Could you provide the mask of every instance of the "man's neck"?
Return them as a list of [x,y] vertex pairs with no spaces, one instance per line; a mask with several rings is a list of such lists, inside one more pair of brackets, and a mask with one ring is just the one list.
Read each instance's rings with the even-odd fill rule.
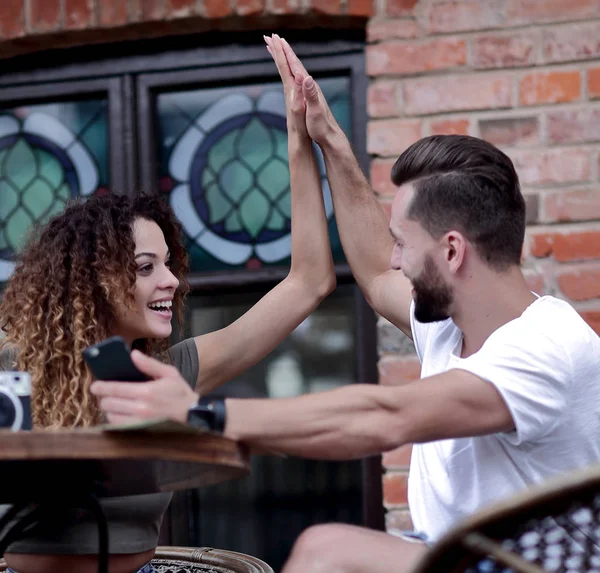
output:
[[515,267],[503,273],[498,273],[490,270],[479,274],[477,279],[473,278],[466,282],[461,293],[456,293],[455,308],[451,318],[463,333],[463,346],[461,356],[466,357],[477,352],[492,333],[505,324],[519,317],[536,298],[529,289],[519,268]]

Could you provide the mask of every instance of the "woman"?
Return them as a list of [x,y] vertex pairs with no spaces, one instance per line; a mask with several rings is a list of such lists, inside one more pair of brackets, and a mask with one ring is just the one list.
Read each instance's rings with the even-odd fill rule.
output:
[[[102,420],[97,401],[90,390],[92,376],[82,359],[82,349],[109,336],[120,335],[135,348],[171,364],[201,395],[234,377],[263,358],[303,320],[336,285],[318,173],[302,114],[296,112],[302,101],[301,87],[283,75],[289,137],[288,144],[292,198],[292,262],[289,274],[242,317],[224,329],[184,341],[168,349],[172,314],[181,315],[183,299],[188,289],[185,279],[188,264],[178,225],[162,199],[147,197],[132,199],[112,195],[72,205],[43,228],[24,249],[0,305],[1,325],[6,334],[3,344],[15,353],[12,367],[32,373],[32,415],[35,428],[91,426]],[[20,573],[96,573],[97,533],[95,522],[66,511],[63,519],[40,525],[30,536],[11,545],[4,556],[9,568]],[[110,525],[110,573],[152,572],[150,562],[156,546],[160,522],[170,500],[169,493],[104,500],[102,505]],[[271,51],[280,62],[285,58],[278,37]]]

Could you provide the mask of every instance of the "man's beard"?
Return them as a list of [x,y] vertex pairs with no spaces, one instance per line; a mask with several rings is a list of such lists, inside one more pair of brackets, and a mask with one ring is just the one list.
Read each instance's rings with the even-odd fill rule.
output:
[[449,318],[449,310],[453,300],[451,288],[445,283],[431,256],[427,255],[424,262],[423,269],[419,276],[412,281],[414,291],[415,313],[415,319],[422,323],[430,323],[445,320]]

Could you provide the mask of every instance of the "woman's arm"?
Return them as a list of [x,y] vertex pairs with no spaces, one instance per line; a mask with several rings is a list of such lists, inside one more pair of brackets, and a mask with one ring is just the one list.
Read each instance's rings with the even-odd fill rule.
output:
[[195,338],[200,367],[197,390],[204,394],[236,376],[258,362],[270,352],[301,323],[336,286],[334,267],[330,249],[326,215],[322,197],[320,177],[305,123],[305,106],[302,94],[302,81],[297,82],[291,73],[279,38],[267,39],[268,48],[276,63],[283,83],[287,111],[288,147],[291,193],[292,226],[291,239],[291,266],[289,274],[240,318],[225,328]]

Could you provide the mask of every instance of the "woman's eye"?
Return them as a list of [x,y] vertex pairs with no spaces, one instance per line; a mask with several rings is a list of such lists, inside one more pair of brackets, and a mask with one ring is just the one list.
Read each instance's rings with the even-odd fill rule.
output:
[[171,269],[172,265],[173,264],[171,260],[167,260],[165,263],[165,266],[170,269]]
[[151,272],[153,269],[153,265],[151,264],[147,264],[140,267],[139,266],[138,272],[147,273]]

